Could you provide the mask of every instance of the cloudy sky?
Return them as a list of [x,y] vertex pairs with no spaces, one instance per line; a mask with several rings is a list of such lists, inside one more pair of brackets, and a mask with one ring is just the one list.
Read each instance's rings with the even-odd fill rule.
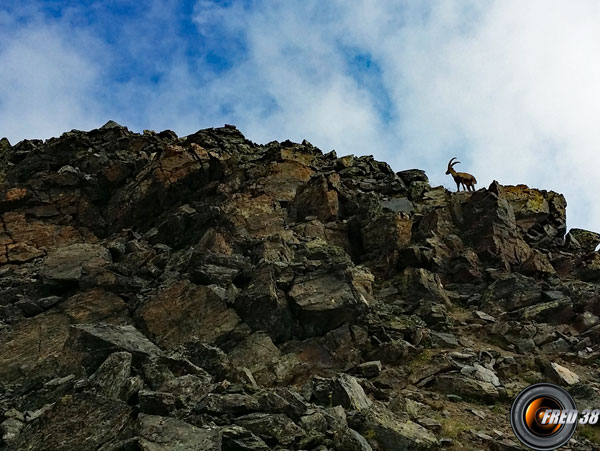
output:
[[233,123],[253,142],[305,138],[325,151],[335,149],[340,154],[371,154],[390,163],[395,170],[418,167],[426,170],[433,184],[455,189],[451,177],[444,175],[448,159],[457,155],[462,162],[457,168],[475,174],[482,188],[495,179],[504,184],[521,184],[563,192],[568,199],[568,225],[600,231],[600,203],[594,200],[600,189],[600,39],[600,1],[513,0],[441,1],[334,0],[132,1],[6,0],[0,3],[0,134],[15,143],[24,138],[49,138],[71,129],[93,129],[112,119],[135,131],[172,129],[182,136],[203,128]]

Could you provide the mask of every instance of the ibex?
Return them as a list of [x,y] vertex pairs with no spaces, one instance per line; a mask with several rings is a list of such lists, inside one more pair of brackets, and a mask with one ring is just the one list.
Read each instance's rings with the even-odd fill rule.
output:
[[457,185],[457,191],[460,191],[460,186],[462,183],[464,190],[475,191],[474,186],[477,182],[474,176],[468,173],[460,172],[456,172],[453,167],[456,164],[461,163],[458,161],[453,162],[456,158],[455,156],[449,161],[447,170],[445,175],[451,174],[453,178]]

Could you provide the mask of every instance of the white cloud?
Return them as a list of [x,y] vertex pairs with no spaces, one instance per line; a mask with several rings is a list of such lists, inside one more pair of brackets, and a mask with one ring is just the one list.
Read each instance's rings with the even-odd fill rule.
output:
[[[597,2],[498,1],[494,2],[434,2],[428,10],[414,3],[362,1],[323,4],[311,1],[282,6],[279,2],[262,2],[253,10],[220,15],[223,19],[239,23],[243,14],[250,57],[210,88],[218,93],[237,94],[236,122],[251,138],[263,141],[273,137],[307,138],[325,150],[334,147],[341,153],[372,153],[399,169],[418,166],[427,169],[433,183],[454,188],[451,178],[443,174],[447,160],[456,155],[463,161],[461,169],[475,173],[482,187],[496,179],[505,184],[521,183],[565,193],[569,202],[569,225],[600,229],[600,206],[593,205],[600,179],[594,175],[599,162],[600,128],[595,125],[600,112],[600,27],[600,8]],[[349,51],[365,52],[380,67],[382,84],[392,103],[389,121],[376,108],[379,92],[370,92],[356,80],[347,60]],[[266,113],[253,111],[251,105],[267,96],[278,107]]]
[[[1,35],[3,42],[0,49],[0,134],[7,136],[12,143],[27,138],[48,138],[62,132],[75,128],[85,129],[97,126],[99,118],[98,109],[97,88],[101,80],[101,69],[92,56],[81,51],[81,46],[86,46],[85,37],[75,32],[67,33],[61,28],[40,23],[35,23],[22,27],[17,27],[5,19],[5,24],[9,25]],[[87,48],[96,47],[95,43],[88,41]]]
[[[593,0],[570,2],[531,0],[404,2],[378,0],[281,2],[265,0],[247,3],[198,1],[193,13],[201,38],[198,43],[188,42],[170,23],[178,18],[173,1],[154,0],[147,12],[129,21],[117,44],[97,43],[98,29],[74,28],[67,19],[18,25],[9,14],[0,13],[0,55],[0,131],[13,141],[26,137],[48,137],[72,128],[94,128],[110,117],[136,130],[171,128],[181,135],[209,126],[235,123],[249,138],[259,142],[305,138],[326,151],[335,148],[339,154],[373,154],[399,170],[416,166],[427,170],[432,182],[455,190],[451,177],[444,175],[447,160],[456,155],[462,161],[461,170],[473,173],[484,187],[494,179],[506,184],[522,183],[564,193],[569,201],[569,225],[600,230],[600,206],[593,201],[600,184],[595,172],[599,162],[600,128],[596,124],[600,109],[600,4]],[[217,70],[201,58],[190,59],[187,45],[218,53],[230,65]],[[126,58],[139,58],[139,72],[115,76]],[[150,82],[150,72],[161,76]]]

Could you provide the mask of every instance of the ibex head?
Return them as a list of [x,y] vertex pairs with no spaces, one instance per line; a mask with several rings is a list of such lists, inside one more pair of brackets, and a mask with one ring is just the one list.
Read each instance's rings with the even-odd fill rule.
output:
[[445,174],[447,175],[451,174],[454,165],[460,163],[459,161],[452,162],[458,157],[454,157],[449,161],[447,170]]

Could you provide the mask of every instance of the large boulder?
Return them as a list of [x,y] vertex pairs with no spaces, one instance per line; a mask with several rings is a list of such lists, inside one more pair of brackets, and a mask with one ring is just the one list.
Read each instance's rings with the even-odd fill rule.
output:
[[65,345],[65,358],[75,365],[80,364],[88,370],[95,371],[110,354],[123,351],[131,354],[135,364],[142,362],[146,359],[163,355],[163,351],[132,325],[117,325],[98,323],[96,324],[83,324],[71,326],[69,339]]
[[493,182],[488,189],[475,192],[463,206],[462,217],[463,240],[472,246],[483,261],[491,262],[496,261],[506,268],[523,263],[528,259],[531,253],[530,247],[523,239],[517,225],[513,207],[501,194],[501,187],[497,182]]
[[223,296],[213,287],[197,286],[185,280],[174,283],[157,294],[142,306],[136,312],[148,334],[161,346],[167,349],[176,347],[192,339],[197,338],[208,343],[214,343],[225,337],[239,325],[240,319],[233,309],[229,308]]
[[63,351],[63,347],[69,336],[69,319],[65,316],[51,311],[19,322],[7,333],[0,335],[0,385],[26,378],[33,380],[37,377],[49,377],[58,369],[58,361]]
[[138,449],[145,451],[170,451],[179,449],[189,451],[221,451],[221,439],[219,431],[215,428],[206,427],[200,428],[189,424],[177,419],[162,416],[141,414],[138,418],[136,430],[138,435],[136,438]]
[[393,213],[383,215],[368,224],[362,228],[361,232],[364,249],[366,254],[375,253],[383,253],[400,249],[410,244],[411,238],[412,220],[408,214],[404,213]]
[[289,307],[285,293],[277,287],[273,271],[266,266],[257,270],[254,278],[250,285],[241,291],[235,301],[235,309],[240,316],[252,329],[266,331],[276,342],[291,337],[292,313]]
[[87,451],[91,449],[98,449],[111,440],[116,438],[121,431],[133,422],[133,409],[124,402],[88,393],[80,393],[73,395],[68,395],[57,401],[55,405],[44,413],[39,421],[32,422],[28,427],[23,430],[16,445],[16,449],[34,451],[67,449],[77,451]]
[[339,176],[335,174],[328,177],[321,175],[313,177],[309,182],[299,187],[294,200],[294,205],[298,220],[302,220],[309,216],[315,216],[323,222],[326,222],[337,219],[339,212],[339,203],[337,190],[333,188],[339,183]]
[[314,384],[314,395],[319,402],[325,405],[335,406],[340,405],[346,409],[352,409],[360,411],[365,411],[369,409],[372,403],[355,377],[345,374],[341,374],[340,376],[328,379],[315,377]]
[[44,261],[39,274],[49,283],[78,283],[84,274],[89,272],[98,270],[111,262],[111,256],[109,251],[100,245],[84,243],[78,243],[56,249],[49,254]]
[[373,406],[366,414],[359,431],[368,441],[379,449],[383,449],[391,451],[419,451],[436,450],[440,448],[440,444],[437,438],[429,431],[420,425],[410,420],[399,417],[395,414],[384,407],[381,403],[377,402]]
[[302,335],[307,336],[320,335],[346,322],[354,322],[360,314],[366,311],[372,301],[371,286],[373,279],[371,275],[363,269],[351,268],[342,274],[320,273],[313,273],[296,278],[289,292],[289,297],[293,301],[297,311],[299,326]]

